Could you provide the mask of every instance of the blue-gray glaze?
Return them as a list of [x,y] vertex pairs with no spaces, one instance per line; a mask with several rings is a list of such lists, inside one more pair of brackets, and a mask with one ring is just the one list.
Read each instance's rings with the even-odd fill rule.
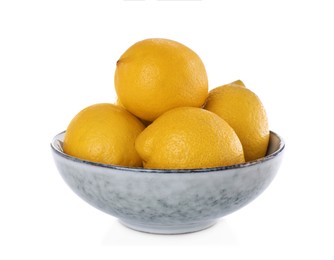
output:
[[262,160],[244,164],[234,167],[228,167],[205,169],[194,171],[188,170],[183,172],[158,170],[154,171],[115,166],[102,165],[88,162],[65,155],[62,151],[61,143],[63,139],[64,133],[57,135],[51,145],[56,166],[64,180],[74,192],[91,205],[109,214],[118,218],[121,222],[129,227],[137,230],[155,233],[182,233],[200,230],[213,225],[217,219],[235,211],[241,208],[253,200],[266,189],[275,176],[279,168],[284,148],[284,143],[275,133],[271,132],[271,139],[268,151],[269,155]]

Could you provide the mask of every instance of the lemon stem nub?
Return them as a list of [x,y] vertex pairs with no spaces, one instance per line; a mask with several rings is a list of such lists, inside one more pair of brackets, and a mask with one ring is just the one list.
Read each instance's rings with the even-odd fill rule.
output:
[[243,81],[239,80],[235,80],[237,81],[234,81],[229,84],[234,85],[244,86],[245,88],[245,83],[244,85]]

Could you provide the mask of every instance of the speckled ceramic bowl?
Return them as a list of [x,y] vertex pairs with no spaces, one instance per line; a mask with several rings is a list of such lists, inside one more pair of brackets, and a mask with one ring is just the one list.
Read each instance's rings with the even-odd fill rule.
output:
[[64,136],[64,131],[53,138],[51,145],[52,151],[56,165],[62,177],[74,192],[91,205],[119,219],[121,223],[133,229],[150,233],[171,234],[184,233],[198,231],[210,227],[220,218],[241,208],[253,200],[266,189],[276,175],[281,162],[284,149],[284,141],[272,131],[267,156],[258,160],[242,164],[225,167],[185,170],[164,170],[122,167],[95,163],[75,158],[65,154],[62,149],[62,143]]

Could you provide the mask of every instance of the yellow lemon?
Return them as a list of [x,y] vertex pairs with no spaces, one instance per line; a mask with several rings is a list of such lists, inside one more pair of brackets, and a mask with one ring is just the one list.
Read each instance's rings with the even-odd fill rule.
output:
[[114,81],[117,94],[120,101],[127,110],[138,117],[147,121],[153,121],[161,114],[173,108],[183,106],[200,107],[203,105],[208,94],[208,81],[205,68],[199,56],[189,48],[178,42],[166,39],[147,39],[136,43],[126,50],[117,62]]
[[235,132],[225,121],[215,114],[204,109],[191,107],[180,107],[168,111],[159,117],[140,134],[137,138],[135,144],[136,149],[143,160],[143,167],[148,168],[177,169],[202,168],[223,166],[241,163],[244,162],[244,158],[242,146]]
[[265,156],[269,140],[269,131],[267,115],[263,105],[257,95],[250,90],[242,86],[232,85],[227,85],[218,87],[210,91],[209,95],[206,102],[205,109],[215,113],[225,120],[235,131],[239,138],[243,146],[246,161],[254,160]]
[[90,106],[79,112],[71,121],[67,128],[64,139],[63,148],[65,153],[83,159],[95,162],[118,165],[138,167],[142,166],[142,161],[135,149],[134,143],[137,136],[144,129],[144,125],[134,116],[124,109],[112,104],[102,103]]

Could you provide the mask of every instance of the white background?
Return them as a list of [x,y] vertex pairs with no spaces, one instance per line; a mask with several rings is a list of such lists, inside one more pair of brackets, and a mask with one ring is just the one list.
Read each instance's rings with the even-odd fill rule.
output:
[[[303,259],[333,259],[334,224],[333,203],[334,194],[333,145],[333,99],[334,45],[333,32],[334,16],[331,1],[159,1],[155,0],[135,1],[14,1],[0,1],[0,118],[1,122],[0,223],[0,259],[185,259]],[[94,103],[115,101],[113,76],[117,59],[131,45],[137,41],[153,37],[162,37],[176,40],[188,46],[198,53],[206,66],[211,89],[239,78],[258,95],[266,107],[270,122],[270,128],[280,134],[286,141],[286,153],[278,175],[266,191],[253,202],[241,210],[223,218],[217,225],[207,230],[192,234],[171,236],[151,235],[133,231],[121,226],[116,219],[91,207],[74,194],[60,177],[53,162],[49,145],[53,136],[64,130],[73,116],[83,108]]]

